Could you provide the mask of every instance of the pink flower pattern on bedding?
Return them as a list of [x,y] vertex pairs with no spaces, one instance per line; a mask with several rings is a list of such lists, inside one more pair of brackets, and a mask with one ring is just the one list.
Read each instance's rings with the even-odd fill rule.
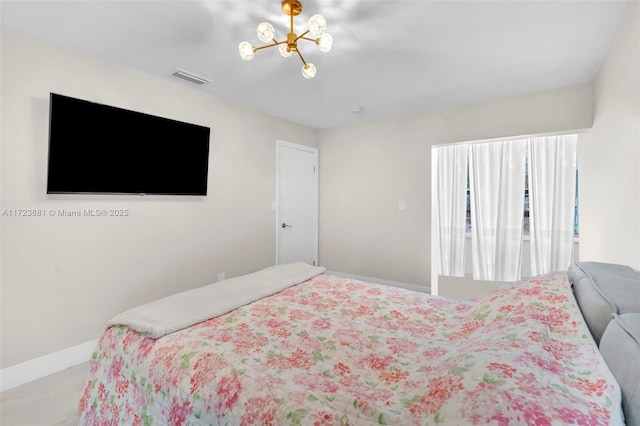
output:
[[155,340],[124,327],[112,327],[104,333],[90,363],[90,376],[79,405],[81,425],[330,425],[387,424],[400,425],[453,424],[606,425],[618,422],[619,388],[603,361],[580,315],[564,272],[529,279],[464,302],[324,274],[229,313]]

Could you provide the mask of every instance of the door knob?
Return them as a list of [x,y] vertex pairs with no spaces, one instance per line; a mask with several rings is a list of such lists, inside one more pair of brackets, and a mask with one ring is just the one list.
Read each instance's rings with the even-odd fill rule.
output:
[[290,225],[285,224],[287,223],[282,223],[281,227],[284,228],[289,228],[293,227]]

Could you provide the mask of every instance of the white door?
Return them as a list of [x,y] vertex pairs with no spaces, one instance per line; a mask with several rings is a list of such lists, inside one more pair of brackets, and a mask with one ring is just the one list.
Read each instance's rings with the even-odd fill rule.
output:
[[314,265],[317,265],[318,229],[318,149],[282,141],[277,141],[277,162],[276,195],[277,199],[276,230],[276,263],[280,264],[301,261]]

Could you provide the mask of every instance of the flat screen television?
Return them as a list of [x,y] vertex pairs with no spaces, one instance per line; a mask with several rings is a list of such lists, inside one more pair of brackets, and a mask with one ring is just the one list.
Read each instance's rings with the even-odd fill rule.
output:
[[70,194],[74,193],[191,195],[202,196],[207,195],[207,186],[210,128],[52,93],[50,97],[49,148],[47,194]]

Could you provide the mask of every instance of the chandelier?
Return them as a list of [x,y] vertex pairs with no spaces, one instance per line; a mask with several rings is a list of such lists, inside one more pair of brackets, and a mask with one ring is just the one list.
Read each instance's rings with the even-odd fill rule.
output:
[[305,40],[314,42],[318,47],[321,52],[330,52],[333,42],[333,37],[326,32],[327,23],[324,17],[316,14],[309,19],[308,24],[308,30],[299,35],[294,32],[294,16],[299,15],[302,11],[302,6],[299,0],[282,0],[282,12],[290,17],[290,25],[289,32],[285,41],[277,41],[275,38],[275,31],[273,26],[268,22],[262,22],[257,27],[257,36],[263,43],[271,43],[262,46],[256,47],[245,41],[239,44],[239,50],[241,58],[245,60],[251,60],[254,56],[256,51],[267,48],[277,46],[281,55],[285,58],[291,56],[295,52],[300,58],[303,64],[301,72],[304,78],[309,79],[313,78],[316,74],[316,67],[311,63],[306,62],[301,53],[298,47],[298,40]]

